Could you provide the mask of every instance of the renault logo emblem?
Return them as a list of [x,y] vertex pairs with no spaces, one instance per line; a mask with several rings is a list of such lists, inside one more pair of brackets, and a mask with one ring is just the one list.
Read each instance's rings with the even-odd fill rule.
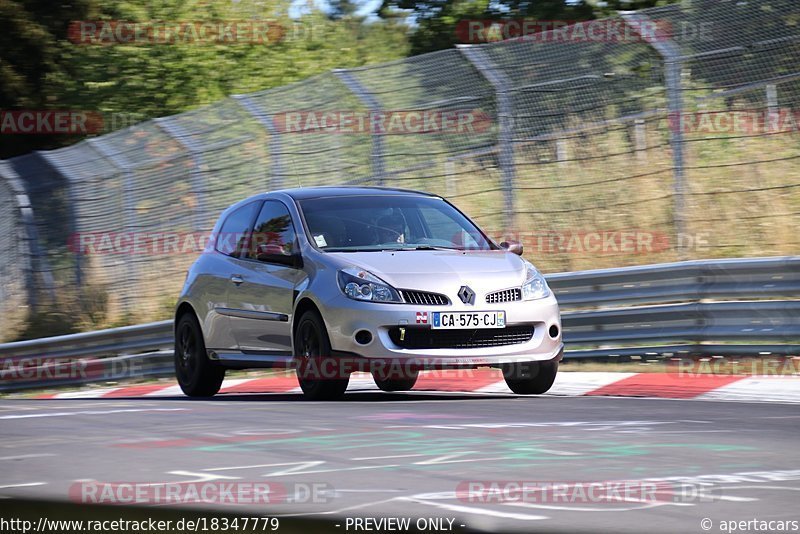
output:
[[462,286],[458,292],[458,295],[461,301],[465,304],[470,304],[470,305],[474,304],[475,298],[475,292],[467,286]]

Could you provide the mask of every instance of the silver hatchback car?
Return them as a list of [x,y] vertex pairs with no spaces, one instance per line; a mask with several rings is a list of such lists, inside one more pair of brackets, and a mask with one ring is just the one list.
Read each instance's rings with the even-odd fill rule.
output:
[[366,187],[317,187],[284,190],[255,195],[224,210],[205,251],[190,268],[175,312],[175,367],[180,387],[189,396],[211,396],[219,391],[226,369],[265,367],[294,368],[307,399],[334,399],[344,394],[352,371],[370,371],[378,387],[386,391],[410,390],[422,369],[500,367],[511,390],[520,394],[540,394],[552,387],[563,352],[559,307],[543,276],[523,257],[520,243],[495,243],[458,209],[439,196],[407,190]]

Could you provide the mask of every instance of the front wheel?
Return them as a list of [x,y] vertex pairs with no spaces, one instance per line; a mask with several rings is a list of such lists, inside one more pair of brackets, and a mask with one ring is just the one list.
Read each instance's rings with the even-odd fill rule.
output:
[[506,383],[513,393],[526,395],[533,394],[542,394],[548,391],[553,384],[557,374],[558,368],[558,361],[545,361],[543,362],[523,362],[511,364],[506,364],[503,368],[503,372]]
[[304,313],[299,320],[294,339],[294,355],[297,362],[296,372],[300,386],[306,398],[310,400],[334,400],[340,398],[346,390],[349,382],[349,374],[338,365],[336,360],[332,357],[330,342],[321,316],[316,312],[311,310]]
[[419,371],[397,372],[390,372],[388,373],[375,370],[372,374],[374,380],[378,388],[386,392],[401,391],[409,391],[414,387],[419,375]]
[[180,388],[189,397],[207,397],[212,396],[220,390],[226,370],[208,359],[201,328],[195,316],[189,312],[179,318],[175,332],[175,351],[174,355],[176,375]]

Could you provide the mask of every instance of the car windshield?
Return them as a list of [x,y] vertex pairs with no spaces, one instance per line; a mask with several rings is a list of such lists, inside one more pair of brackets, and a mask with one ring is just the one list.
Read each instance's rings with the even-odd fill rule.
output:
[[441,198],[409,195],[378,195],[369,195],[325,197],[301,200],[299,204],[304,215],[310,239],[321,250],[328,252],[358,252],[363,251],[440,249],[463,250],[491,250],[496,248],[474,224],[456,209]]

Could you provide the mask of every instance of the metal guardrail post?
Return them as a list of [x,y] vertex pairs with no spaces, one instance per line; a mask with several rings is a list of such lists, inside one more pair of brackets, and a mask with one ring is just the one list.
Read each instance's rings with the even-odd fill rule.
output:
[[647,16],[641,13],[628,12],[620,14],[634,32],[639,33],[641,37],[657,51],[664,61],[666,89],[670,130],[670,142],[673,154],[674,200],[674,218],[676,233],[676,245],[679,259],[686,259],[687,255],[683,244],[686,233],[685,210],[685,172],[684,139],[682,127],[683,102],[682,77],[683,60],[679,46],[672,40],[660,35],[656,37],[640,30],[644,28],[656,28],[655,22]]
[[[366,89],[348,70],[340,69],[334,69],[333,72],[351,92],[355,94],[360,101],[373,113],[380,113],[383,111],[380,102],[370,93]],[[377,185],[383,186],[386,178],[385,160],[385,151],[384,140],[381,134],[373,132],[371,136],[372,144],[372,172]]]
[[[119,157],[119,155],[107,146],[104,137],[98,137],[86,141],[113,164],[123,174],[123,218],[124,224],[127,229],[135,228],[135,209],[134,202],[132,197],[134,188],[133,179],[133,169]],[[137,281],[135,261],[124,261],[125,267],[129,281]],[[126,291],[121,298],[123,311],[127,313],[132,310],[131,303],[131,296],[130,291]]]
[[508,226],[512,229],[516,228],[514,204],[515,172],[513,108],[509,91],[512,85],[503,72],[498,69],[480,46],[468,45],[456,46],[464,56],[494,88],[498,110],[499,132],[498,140],[499,146],[499,163],[502,175],[504,196],[505,210]]
[[206,207],[204,178],[202,172],[202,168],[204,164],[202,153],[191,139],[189,135],[180,125],[176,123],[174,117],[157,118],[153,120],[155,124],[170,137],[183,147],[191,155],[194,165],[190,172],[192,188],[192,192],[197,200],[197,205],[193,211],[194,225],[195,230],[204,230],[209,220],[209,215]]
[[34,312],[38,304],[38,295],[37,272],[41,275],[43,284],[51,299],[55,298],[53,275],[48,263],[39,246],[39,240],[33,208],[20,178],[14,169],[8,164],[0,165],[0,177],[5,180],[15,197],[21,223],[24,231],[24,236],[30,256],[29,267],[26,273],[26,283],[28,295],[28,304]]
[[256,119],[265,129],[269,135],[269,147],[271,166],[270,188],[279,189],[284,185],[286,179],[286,175],[283,163],[282,145],[280,137],[281,133],[275,125],[271,117],[267,114],[247,95],[233,95],[232,98],[248,113]]

